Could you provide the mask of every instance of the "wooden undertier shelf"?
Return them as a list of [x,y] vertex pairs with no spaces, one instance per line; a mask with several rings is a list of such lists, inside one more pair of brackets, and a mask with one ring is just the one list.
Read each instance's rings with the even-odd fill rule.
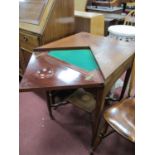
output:
[[76,90],[73,94],[69,96],[66,100],[70,102],[74,105],[82,109],[83,110],[88,111],[86,112],[91,112],[95,109],[96,103],[95,96],[94,98],[93,94],[90,93],[81,88],[80,88]]
[[104,16],[102,14],[90,12],[74,11],[75,17],[75,31],[78,32],[87,32],[97,35],[104,35]]
[[26,0],[24,1],[20,1],[19,4],[19,31],[20,35],[19,33],[20,58],[19,57],[20,63],[20,74],[21,76],[24,72],[29,60],[32,53],[33,49],[46,43],[59,39],[68,35],[69,35],[73,34],[74,30],[74,4],[73,0]]

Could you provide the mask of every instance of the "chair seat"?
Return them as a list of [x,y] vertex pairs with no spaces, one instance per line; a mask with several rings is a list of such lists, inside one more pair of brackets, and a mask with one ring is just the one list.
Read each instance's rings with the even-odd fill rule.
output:
[[120,102],[115,104],[111,107],[107,109],[104,113],[104,118],[112,128],[118,132],[120,134],[128,139],[133,142],[135,141],[135,99],[131,98],[133,99],[129,98],[131,99],[126,99]]

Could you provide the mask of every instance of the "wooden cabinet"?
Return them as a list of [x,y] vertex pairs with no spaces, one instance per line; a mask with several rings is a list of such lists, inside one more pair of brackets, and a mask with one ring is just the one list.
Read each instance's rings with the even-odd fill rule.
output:
[[81,32],[88,32],[92,34],[99,35],[104,35],[104,18],[103,14],[96,13],[90,12],[75,11],[74,13],[75,15],[75,31],[76,33]]
[[20,48],[19,52],[20,52],[19,56],[20,62],[20,75],[22,75],[23,74],[28,62],[32,52],[34,48],[44,44],[61,38],[74,33],[74,1],[72,0],[27,0],[23,1],[20,1],[19,4],[19,44]]
[[104,16],[101,14],[96,13],[92,12],[84,12],[80,11],[76,11],[74,12],[75,16],[75,31],[78,32],[88,32],[92,34],[99,35],[104,35]]

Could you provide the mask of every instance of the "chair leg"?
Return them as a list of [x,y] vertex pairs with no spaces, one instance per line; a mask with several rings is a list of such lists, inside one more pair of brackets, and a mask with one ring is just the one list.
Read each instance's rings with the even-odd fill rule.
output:
[[102,139],[105,138],[111,134],[115,132],[115,130],[113,130],[109,132],[106,134],[102,134],[101,132],[101,137]]

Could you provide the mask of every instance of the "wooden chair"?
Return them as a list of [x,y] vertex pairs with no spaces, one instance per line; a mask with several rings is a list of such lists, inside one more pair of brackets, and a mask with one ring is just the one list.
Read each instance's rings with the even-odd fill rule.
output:
[[[127,98],[122,100],[123,101],[118,102],[115,104],[114,104],[109,108],[105,110],[103,116],[105,120],[114,130],[115,131],[124,137],[132,142],[135,142],[135,63],[133,63],[132,71],[131,74],[131,78],[129,87],[129,91],[128,96]],[[110,134],[106,133],[102,134],[103,137]]]
[[132,8],[130,9],[135,8],[135,1],[130,1],[132,2],[127,2],[126,7],[128,8]]
[[[129,84],[129,88],[127,90],[127,97],[120,101],[116,103],[110,103],[110,106],[108,105],[106,106],[109,106],[103,113],[103,121],[100,125],[101,131],[99,135],[98,136],[98,141],[96,146],[90,151],[90,155],[94,155],[94,152],[97,148],[103,139],[104,138],[115,132],[116,132],[121,135],[127,139],[132,142],[135,142],[135,62],[133,62],[132,70],[131,72]],[[107,97],[107,101],[113,101],[115,100],[108,99]],[[110,127],[112,128],[109,128]]]
[[134,26],[135,24],[135,10],[131,10],[127,15],[125,18],[124,23],[124,25],[129,25]]
[[133,142],[135,142],[135,99],[133,98],[127,98],[129,99],[124,99],[124,100],[115,104],[109,108],[104,112],[104,118],[109,125],[116,131],[121,135],[128,139],[129,140]]

